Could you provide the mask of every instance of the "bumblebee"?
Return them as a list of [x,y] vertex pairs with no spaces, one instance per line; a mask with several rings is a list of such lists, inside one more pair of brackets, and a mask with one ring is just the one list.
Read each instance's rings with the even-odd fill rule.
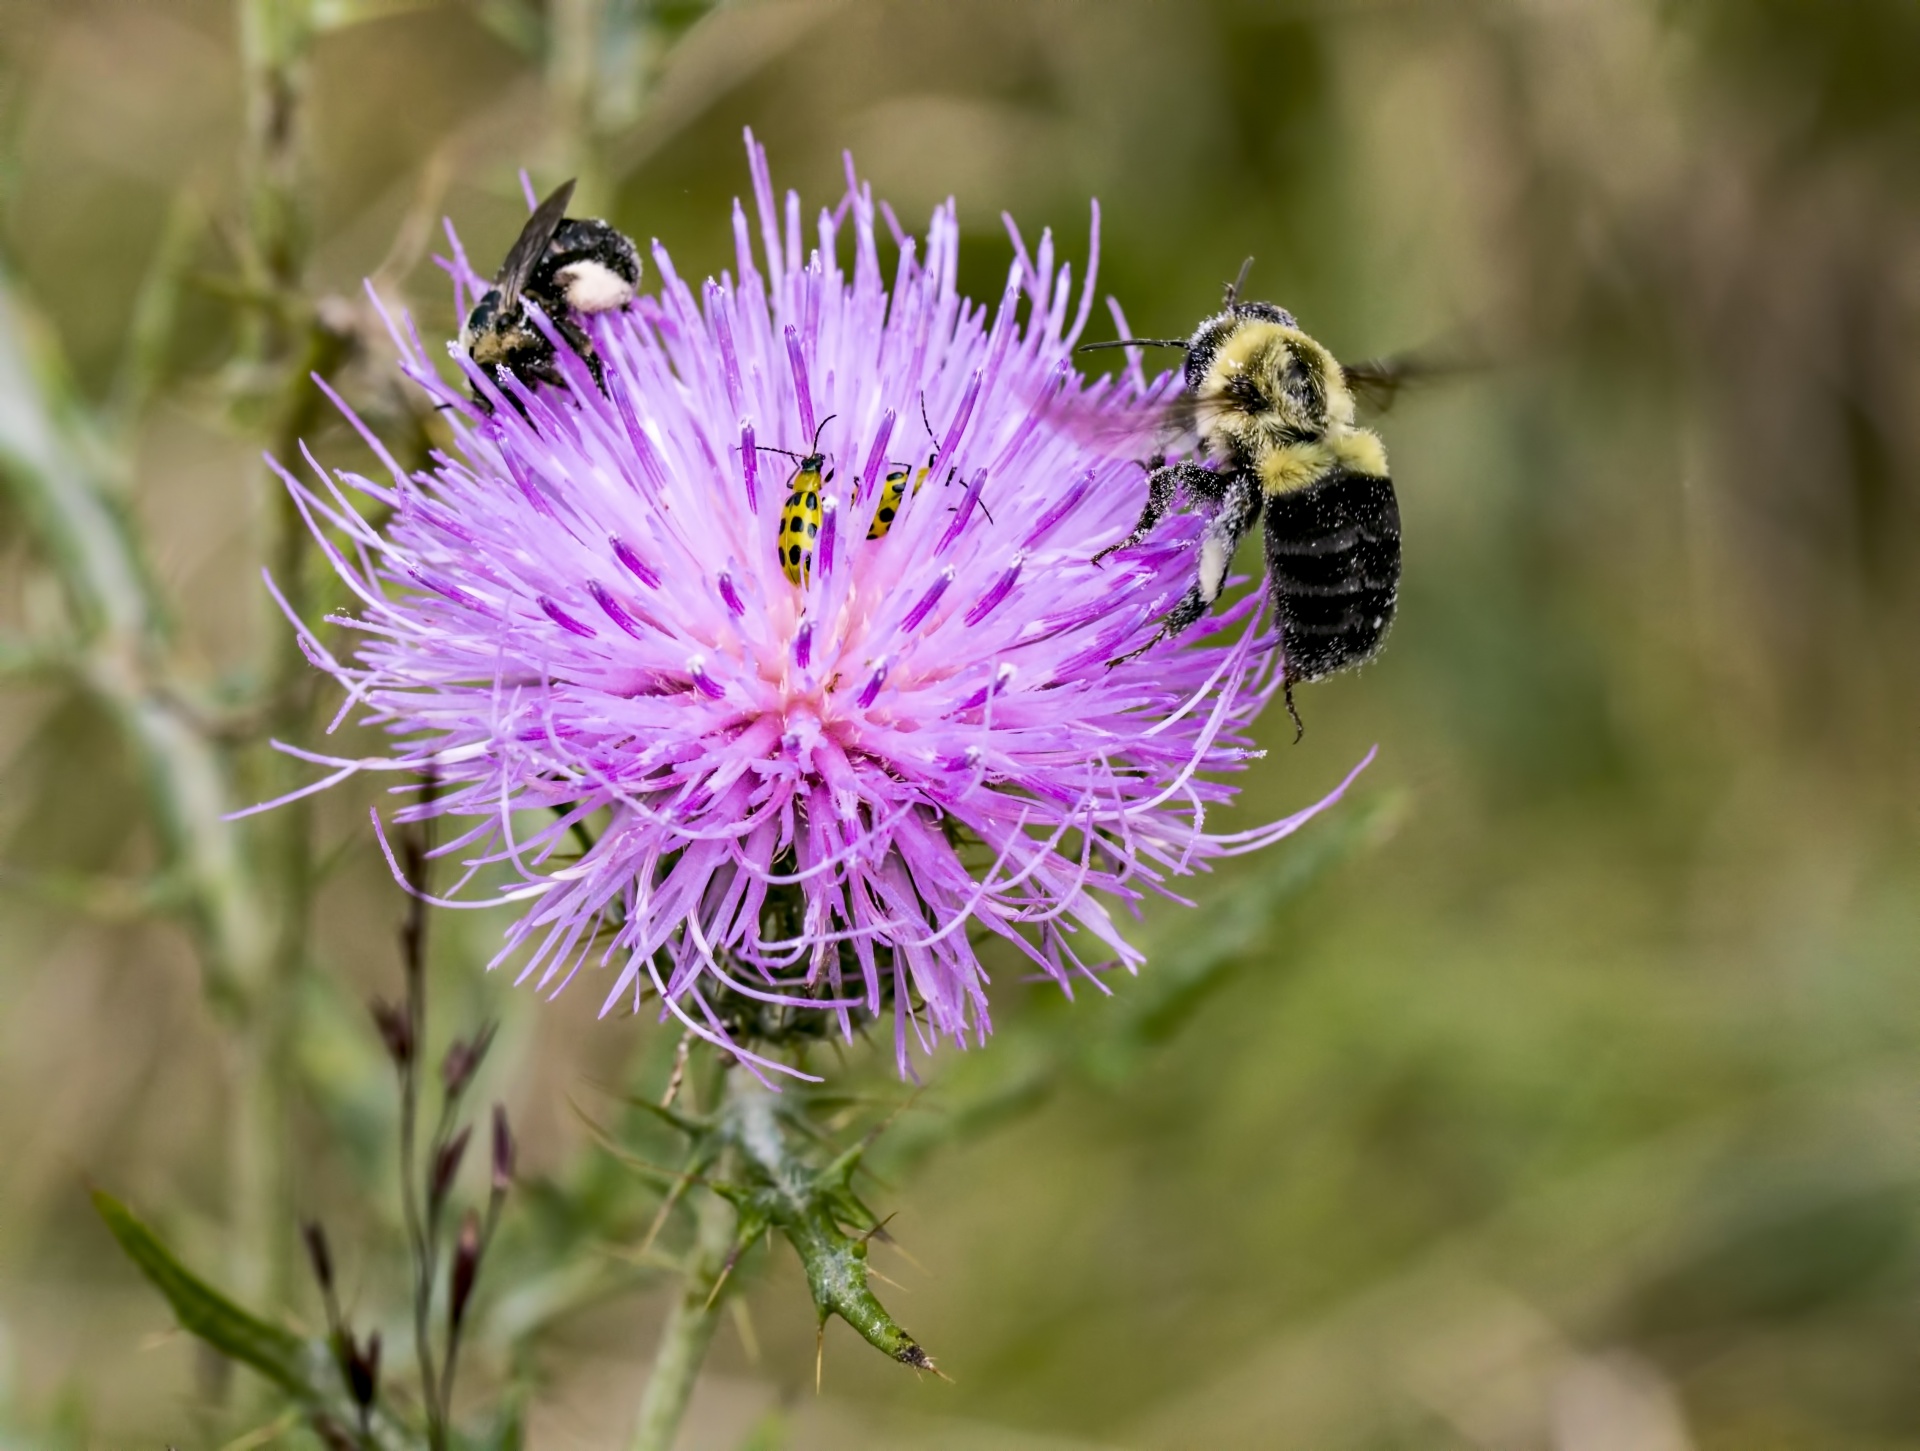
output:
[[504,368],[530,387],[538,383],[564,385],[553,344],[525,309],[527,299],[537,304],[556,332],[584,362],[596,384],[604,390],[603,366],[595,347],[577,319],[626,306],[633,299],[641,276],[641,260],[633,241],[602,220],[565,217],[575,183],[569,179],[548,196],[533,213],[503,261],[492,286],[471,311],[461,332],[460,346],[476,364],[492,373]]
[[819,435],[836,414],[819,421],[809,453],[801,457],[783,449],[769,448],[765,451],[784,454],[797,460],[798,467],[789,481],[789,495],[783,506],[777,552],[783,572],[795,587],[804,587],[809,582],[816,544],[824,518],[823,487],[832,482],[835,473],[818,447]]
[[1198,578],[1143,646],[1109,663],[1119,665],[1191,627],[1219,597],[1238,543],[1264,517],[1268,585],[1280,626],[1285,700],[1298,734],[1303,728],[1292,698],[1293,687],[1363,663],[1377,653],[1394,616],[1401,573],[1401,523],[1384,447],[1378,435],[1356,424],[1355,388],[1389,393],[1401,380],[1394,363],[1342,367],[1329,350],[1302,331],[1289,311],[1270,303],[1237,300],[1238,283],[1229,288],[1222,311],[1204,320],[1187,340],[1130,340],[1086,346],[1171,346],[1184,350],[1184,390],[1162,420],[1163,437],[1185,441],[1183,461],[1168,464],[1164,451],[1147,460],[1147,501],[1131,534],[1094,556],[1094,560],[1144,541],[1181,494],[1212,509],[1200,541]]

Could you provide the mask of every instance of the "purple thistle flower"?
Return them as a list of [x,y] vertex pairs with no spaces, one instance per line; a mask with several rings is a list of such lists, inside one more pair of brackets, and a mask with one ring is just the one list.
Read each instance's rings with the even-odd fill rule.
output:
[[[465,828],[441,849],[466,867],[449,905],[523,904],[498,960],[525,951],[519,977],[556,992],[588,961],[617,970],[602,1011],[652,995],[689,1030],[762,1067],[795,1072],[746,1048],[728,1004],[796,1005],[837,1015],[840,1030],[892,1009],[901,1072],[910,1044],[988,1033],[986,979],[971,933],[1001,937],[1070,993],[1073,976],[1142,962],[1109,913],[1214,860],[1274,843],[1342,794],[1258,830],[1209,834],[1204,817],[1251,754],[1247,729],[1280,683],[1257,591],[1119,669],[1106,666],[1175,602],[1192,577],[1196,520],[1171,519],[1149,544],[1095,567],[1091,556],[1130,529],[1142,499],[1140,467],[1049,421],[1054,405],[1122,419],[1168,395],[1169,377],[1082,378],[1070,358],[1093,303],[1093,262],[1077,295],[1047,233],[1031,254],[1009,221],[1017,258],[997,306],[974,305],[955,291],[958,227],[951,201],[934,214],[925,241],[906,236],[856,177],[805,251],[797,195],[778,208],[763,153],[748,137],[760,243],[735,202],[736,274],[690,289],[655,242],[660,289],[627,309],[582,320],[605,364],[605,394],[563,343],[557,352],[571,387],[530,390],[457,359],[491,413],[437,375],[412,328],[395,329],[405,372],[454,418],[457,454],[412,477],[389,459],[391,486],[347,473],[318,490],[282,475],[358,604],[358,650],[339,660],[297,619],[307,652],[394,741],[386,758],[309,758],[337,769],[309,792],[363,768],[433,774],[435,794],[397,816],[446,815]],[[827,462],[818,548],[800,584],[781,568],[784,486],[817,431]],[[889,528],[869,539],[888,472],[933,454],[923,487],[902,490]],[[454,242],[450,269],[463,312],[485,286]],[[507,868],[517,880],[488,902],[459,897],[485,868]],[[392,512],[379,528],[362,520],[341,484]],[[898,249],[891,289],[882,271],[877,216]],[[598,833],[577,860],[562,854],[590,820]]]

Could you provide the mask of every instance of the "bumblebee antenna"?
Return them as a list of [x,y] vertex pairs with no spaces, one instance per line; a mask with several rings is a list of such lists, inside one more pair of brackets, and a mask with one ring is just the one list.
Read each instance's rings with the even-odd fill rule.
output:
[[1230,308],[1234,305],[1249,273],[1255,259],[1250,255],[1244,260],[1234,281],[1226,288],[1223,306]]
[[1184,350],[1189,346],[1186,340],[1122,339],[1078,345],[1073,351],[1077,352],[1124,347],[1172,347]]

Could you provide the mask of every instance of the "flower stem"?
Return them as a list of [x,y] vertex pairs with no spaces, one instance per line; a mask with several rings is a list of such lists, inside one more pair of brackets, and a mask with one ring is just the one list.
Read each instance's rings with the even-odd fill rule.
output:
[[[717,1192],[696,1188],[696,1231],[694,1244],[688,1253],[682,1284],[670,1310],[642,1397],[637,1425],[628,1451],[671,1451],[698,1376],[725,1308],[726,1292],[715,1293],[734,1247],[737,1219],[733,1206]],[[734,1079],[744,1075],[727,1074],[729,1091]]]
[[553,112],[553,123],[564,172],[576,178],[576,197],[583,208],[605,207],[607,201],[599,101],[601,75],[600,59],[610,8],[607,0],[554,0],[550,7],[547,87]]
[[[260,827],[274,929],[265,978],[242,1027],[239,1140],[234,1151],[242,1177],[236,1191],[237,1240],[255,1263],[254,1303],[282,1304],[289,1286],[291,1189],[286,1151],[292,1064],[290,1043],[299,979],[306,965],[312,882],[312,811],[304,800],[282,808]],[[249,268],[254,286],[291,304],[298,299],[308,251],[304,114],[313,30],[312,0],[235,0],[246,109],[243,161]],[[248,363],[283,374],[267,429],[266,448],[278,458],[289,458],[312,417],[310,371],[332,372],[340,360],[313,357],[321,330],[311,325],[305,338],[289,322],[289,309],[271,308],[250,311],[240,347]],[[275,739],[300,740],[310,708],[304,666],[291,632],[274,617],[262,679],[267,705],[262,721]],[[308,604],[305,528],[294,506],[270,478],[262,478],[273,494],[269,564],[289,606],[305,615]],[[266,770],[272,795],[296,785],[292,763],[276,758]]]
[[[119,504],[113,481],[103,473],[95,436],[55,362],[34,344],[41,332],[0,273],[0,477],[66,590],[76,634],[71,673],[114,723],[138,767],[168,876],[175,883],[201,960],[203,990],[216,1017],[232,1030],[249,1021],[265,983],[272,944],[237,828],[224,818],[236,802],[224,758],[184,708],[168,673],[167,609],[137,535]],[[277,1179],[281,1145],[259,1126],[279,1119],[278,1107],[253,1090],[259,1065],[251,1044],[234,1042],[234,1136],[229,1168],[235,1219],[230,1280],[249,1301],[265,1281],[266,1234],[286,1238],[290,1222],[265,1223],[262,1187]]]

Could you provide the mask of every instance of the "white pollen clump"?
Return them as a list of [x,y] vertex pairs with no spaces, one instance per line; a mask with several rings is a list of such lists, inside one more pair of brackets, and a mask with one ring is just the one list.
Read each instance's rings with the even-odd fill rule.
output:
[[599,262],[588,260],[570,264],[559,271],[556,276],[563,288],[568,306],[576,312],[594,314],[624,307],[635,297],[635,286]]
[[1226,539],[1210,532],[1202,541],[1199,575],[1203,599],[1211,602],[1218,594],[1224,581],[1231,559],[1231,552]]

